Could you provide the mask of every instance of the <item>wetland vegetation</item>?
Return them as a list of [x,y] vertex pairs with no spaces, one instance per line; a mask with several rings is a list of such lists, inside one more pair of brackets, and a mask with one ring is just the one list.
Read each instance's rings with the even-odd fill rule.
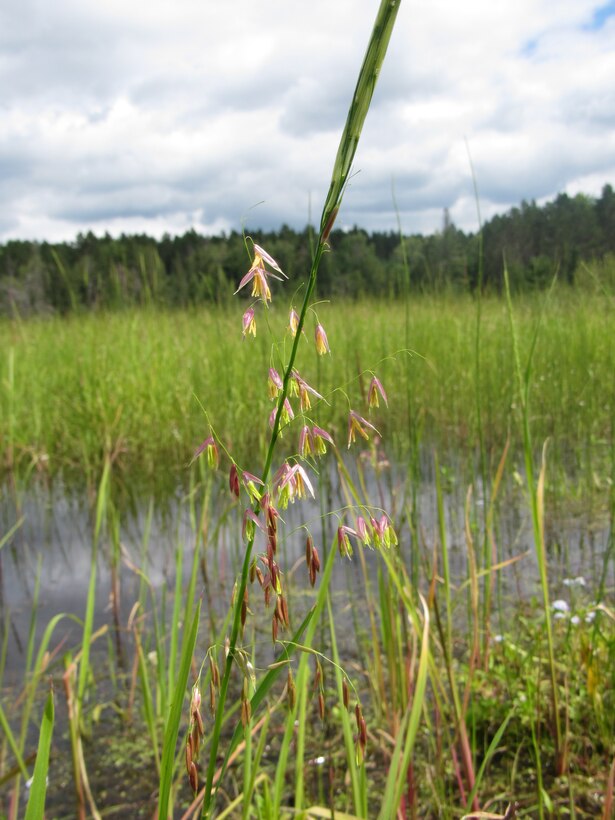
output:
[[[138,299],[121,300],[128,278],[110,265],[111,290],[46,247],[61,282],[53,314],[35,276],[27,280],[41,297],[41,315],[26,317],[14,282],[6,289],[11,315],[0,322],[1,438],[0,603],[0,814],[8,818],[76,817],[411,818],[612,817],[615,786],[615,636],[613,519],[615,515],[615,294],[608,246],[596,262],[565,256],[530,266],[538,276],[521,287],[516,260],[485,279],[495,247],[475,237],[476,275],[468,288],[440,279],[437,287],[413,288],[416,260],[399,241],[400,273],[388,290],[375,288],[350,252],[343,261],[349,277],[361,278],[362,299],[316,287],[319,270],[330,271],[342,236],[331,233],[399,3],[382,2],[344,130],[317,236],[303,248],[305,263],[293,270],[293,253],[248,240],[231,273],[217,267],[221,299],[161,300],[158,262],[140,256]],[[545,270],[565,263],[565,275],[546,288]],[[228,304],[229,276],[242,293]],[[120,302],[87,297],[109,292]],[[596,224],[611,218],[605,205]]]

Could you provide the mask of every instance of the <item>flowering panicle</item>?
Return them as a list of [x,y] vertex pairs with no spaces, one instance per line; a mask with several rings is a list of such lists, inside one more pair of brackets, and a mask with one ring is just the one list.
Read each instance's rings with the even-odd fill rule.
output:
[[[251,281],[252,283],[252,296],[261,299],[265,305],[271,300],[271,294],[267,279],[268,275],[276,279],[282,281],[283,278],[288,278],[284,273],[276,261],[262,248],[254,242],[254,258],[251,266],[247,274],[242,278],[235,294]],[[265,266],[266,264],[282,275],[280,276],[267,270]]]
[[367,546],[371,546],[371,535],[365,520],[362,516],[358,516],[356,523],[356,528],[357,534],[360,540]]
[[269,398],[274,401],[278,396],[283,387],[282,381],[277,371],[273,368],[269,368],[268,379],[268,386]]
[[251,508],[247,508],[244,512],[242,530],[242,536],[245,542],[253,539],[255,534],[255,527],[257,527],[263,532],[265,532],[265,528],[255,512]]
[[261,492],[256,485],[263,487],[263,481],[253,474],[247,471],[243,471],[242,475],[242,479],[247,492],[252,503],[260,501],[262,496]]
[[[274,644],[278,641],[279,631],[290,628],[289,606],[282,580],[282,573],[277,562],[279,512],[298,499],[315,498],[313,483],[301,462],[325,455],[329,446],[335,448],[333,436],[320,426],[305,423],[313,401],[327,400],[305,380],[294,366],[300,321],[298,312],[291,305],[288,326],[293,339],[290,360],[279,373],[274,366],[268,368],[267,385],[268,396],[275,404],[269,416],[269,425],[278,433],[296,417],[290,398],[297,397],[303,419],[299,434],[298,455],[289,461],[284,460],[275,474],[270,477],[269,470],[276,440],[271,437],[266,463],[267,467],[262,479],[231,462],[228,483],[232,496],[239,499],[243,488],[250,502],[243,512],[242,536],[247,545],[242,575],[236,580],[232,594],[233,630],[225,642],[226,663],[222,688],[215,659],[210,655],[211,676],[209,685],[210,709],[216,716],[212,746],[217,748],[223,702],[215,703],[226,690],[232,660],[243,669],[244,679],[241,694],[241,720],[244,727],[248,728],[252,718],[250,693],[256,685],[254,675],[247,670],[247,656],[238,647],[238,635],[243,634],[249,613],[249,589],[257,580],[263,594],[265,607],[272,610],[271,631]],[[353,540],[366,546],[389,547],[397,542],[397,537],[386,514],[379,517],[358,515],[354,528],[339,521],[337,540],[340,554],[349,558],[353,555]],[[239,283],[236,293],[251,283],[252,295],[266,307],[271,300],[270,279],[282,280],[287,278],[278,263],[259,245],[255,244],[252,264]],[[190,728],[186,750],[186,767],[193,791],[198,789],[198,775],[195,760],[204,731],[200,710],[201,692],[195,687],[191,704]],[[367,441],[372,433],[378,434],[376,426],[351,409],[348,424],[348,447],[360,436]],[[304,545],[309,584],[314,587],[321,568],[319,552],[309,531]],[[359,703],[355,710],[357,733],[355,740],[357,764],[364,760],[368,732]],[[380,398],[388,405],[387,394],[376,375],[371,378],[367,399],[369,408],[379,407]],[[319,716],[324,720],[326,707],[323,668],[317,658],[314,688],[318,695]],[[211,434],[196,451],[195,458],[206,452],[210,466],[218,468],[219,456],[216,440]],[[256,335],[256,302],[243,311],[242,336]],[[316,352],[321,356],[331,352],[325,328],[317,321],[314,333]],[[287,697],[290,708],[295,704],[296,688],[290,665],[287,672]],[[262,552],[252,555],[257,529],[264,533],[266,546]],[[348,682],[343,678],[342,695],[344,707],[349,710]],[[211,788],[213,766],[210,762],[207,784]],[[333,223],[331,214],[325,235]],[[302,316],[308,306],[304,302]]]
[[368,392],[368,404],[370,408],[375,407],[379,407],[379,393],[388,408],[388,400],[387,395],[379,379],[373,375]]
[[316,398],[324,400],[323,396],[308,384],[299,374],[296,370],[293,370],[292,376],[293,378],[292,383],[296,392],[293,394],[299,395],[301,411],[305,412],[307,410],[311,409],[310,394]]
[[322,325],[318,323],[315,330],[315,340],[316,348],[318,355],[325,355],[326,353],[330,353],[330,349],[326,333]]
[[314,447],[312,431],[310,429],[308,425],[304,425],[300,431],[299,442],[299,452],[302,458],[306,458],[312,455]]
[[[294,412],[288,399],[286,398],[283,403],[281,410],[280,417],[279,433],[282,434],[281,429],[294,419]],[[272,430],[274,428],[277,411],[275,407],[270,414],[269,419],[269,425]]]
[[280,494],[284,493],[284,488],[289,487],[288,499],[292,504],[296,498],[301,499],[307,497],[308,492],[313,498],[315,497],[314,490],[305,470],[300,464],[296,463],[293,467],[287,470],[279,486],[279,490]]
[[374,534],[374,538],[376,546],[389,548],[393,545],[397,545],[398,541],[396,533],[389,520],[386,514],[383,514],[379,520],[372,517],[371,522]]
[[325,441],[335,447],[333,439],[329,433],[323,429],[315,425],[312,430],[314,445],[314,451],[316,455],[321,456],[325,454],[327,451]]
[[208,464],[210,468],[217,469],[219,462],[219,456],[218,447],[212,434],[195,450],[192,460],[193,463],[204,451],[206,451]]
[[356,435],[357,433],[367,441],[369,438],[368,429],[378,433],[377,429],[368,421],[355,412],[351,410],[349,414],[348,429],[348,449],[356,440]]
[[244,313],[242,319],[243,334],[244,338],[249,334],[256,336],[256,326],[255,313],[254,308],[250,307]]
[[298,329],[299,321],[299,316],[294,308],[291,307],[289,318],[289,326],[291,334],[293,338],[295,337]]
[[352,558],[353,550],[349,537],[351,535],[357,538],[357,532],[353,529],[345,525],[341,525],[338,527],[337,534],[338,547],[340,554],[344,557]]

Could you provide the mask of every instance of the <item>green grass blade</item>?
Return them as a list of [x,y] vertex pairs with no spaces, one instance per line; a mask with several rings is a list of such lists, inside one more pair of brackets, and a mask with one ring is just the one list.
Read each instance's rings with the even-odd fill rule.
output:
[[424,615],[424,622],[420,657],[412,706],[406,713],[399,731],[387,778],[379,820],[388,820],[396,815],[397,808],[400,803],[406,775],[417,734],[425,695],[429,661],[429,609],[421,596]]
[[321,238],[325,241],[340,204],[346,182],[347,182],[366,116],[368,112],[375,87],[387,50],[401,0],[381,0],[380,5],[357,82],[334,164],[330,186],[322,213],[321,228]]
[[165,730],[161,768],[158,816],[161,820],[165,820],[168,816],[169,801],[174,770],[175,753],[187,683],[197,638],[201,604],[199,600],[189,633],[189,638],[185,643],[180,661],[179,672],[174,690],[172,703]]
[[89,673],[89,659],[95,607],[98,545],[102,529],[108,498],[110,470],[110,461],[106,458],[98,491],[90,576],[83,629],[82,648],[82,654],[80,663],[77,693],[78,708],[81,708]]
[[513,708],[507,715],[495,734],[489,746],[478,771],[474,786],[468,797],[466,807],[467,812],[471,812],[474,798],[477,793],[487,766],[498,747],[510,720],[515,712]]
[[26,517],[22,516],[9,530],[5,535],[0,538],[0,548],[1,550],[4,546],[10,539],[24,522]]
[[20,771],[24,778],[28,780],[28,771],[26,767],[17,742],[11,729],[1,704],[0,705],[0,726],[2,729],[15,758]]
[[47,785],[47,777],[49,762],[49,757],[54,721],[54,708],[53,691],[50,691],[46,702],[40,731],[38,748],[30,793],[25,816],[25,820],[43,820]]
[[[273,812],[275,817],[280,816],[280,809],[286,764],[291,741],[294,735],[294,724],[297,719],[299,728],[297,740],[297,759],[295,783],[295,802],[301,803],[303,795],[303,769],[301,762],[305,728],[305,715],[308,684],[308,652],[304,652],[299,662],[295,677],[297,696],[295,706],[288,714],[279,754],[279,764],[277,768],[273,791]],[[329,550],[320,584],[312,620],[304,641],[305,648],[310,649],[326,600],[336,552],[333,544]]]
[[330,597],[327,595],[327,602],[330,631],[332,656],[335,667],[336,684],[340,705],[340,711],[348,771],[349,772],[355,812],[359,817],[367,817],[366,795],[362,785],[356,761],[353,731],[348,711],[343,706],[343,675],[340,665],[340,661],[335,630],[335,622]]

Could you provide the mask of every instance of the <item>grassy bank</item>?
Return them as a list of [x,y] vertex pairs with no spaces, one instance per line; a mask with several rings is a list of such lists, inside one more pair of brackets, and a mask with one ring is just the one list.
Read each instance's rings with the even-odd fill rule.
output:
[[[270,329],[261,321],[255,339],[242,340],[236,312],[211,309],[188,312],[132,312],[0,323],[2,389],[0,431],[4,476],[12,472],[18,479],[63,475],[66,482],[96,486],[106,456],[114,461],[114,472],[127,488],[165,492],[184,481],[192,453],[209,430],[202,406],[219,436],[240,457],[258,460],[265,445],[262,421],[270,411],[264,388],[268,367],[279,362],[279,352],[270,339],[279,337],[288,316],[272,308],[268,314]],[[422,441],[475,464],[479,439],[479,407],[486,450],[498,454],[510,435],[513,454],[520,448],[515,415],[513,355],[504,301],[488,299],[482,304],[479,404],[476,399],[476,304],[468,298],[422,298],[411,301],[407,323],[405,305],[393,302],[363,302],[317,308],[335,355],[318,361],[306,339],[302,372],[331,402],[320,417],[331,426],[337,439],[345,440],[347,412],[366,390],[371,374],[365,369],[377,367],[390,395],[390,412],[383,421],[389,448],[400,457]],[[535,442],[549,438],[552,464],[567,468],[570,492],[606,486],[610,466],[609,448],[615,403],[615,314],[609,299],[560,290],[548,300],[536,350],[530,409]],[[521,298],[515,306],[522,358],[529,348],[543,297]],[[285,445],[293,451],[297,431],[290,429]]]

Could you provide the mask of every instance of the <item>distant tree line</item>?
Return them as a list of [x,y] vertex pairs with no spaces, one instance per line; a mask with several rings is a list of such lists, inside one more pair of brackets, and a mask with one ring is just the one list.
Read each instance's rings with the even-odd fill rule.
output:
[[[561,194],[543,207],[528,201],[500,216],[495,216],[483,226],[482,235],[457,230],[445,209],[441,230],[429,236],[416,235],[401,237],[396,233],[333,230],[329,241],[333,252],[325,255],[318,282],[319,297],[338,295],[357,298],[367,295],[394,297],[406,293],[443,290],[501,292],[505,259],[512,287],[518,290],[546,287],[556,275],[571,286],[582,286],[590,273],[588,265],[599,263],[611,270],[615,269],[615,194],[611,185],[605,185],[599,198]],[[15,240],[0,245],[0,312],[5,314],[62,313],[83,309],[114,309],[137,304],[188,306],[208,302],[223,302],[230,297],[249,262],[241,233],[204,238],[192,230],[178,237],[165,236],[159,241],[145,235],[98,236],[81,233],[74,242],[53,243]],[[278,232],[248,232],[277,259],[294,282],[309,271],[311,238],[308,228],[298,233],[284,225]]]

